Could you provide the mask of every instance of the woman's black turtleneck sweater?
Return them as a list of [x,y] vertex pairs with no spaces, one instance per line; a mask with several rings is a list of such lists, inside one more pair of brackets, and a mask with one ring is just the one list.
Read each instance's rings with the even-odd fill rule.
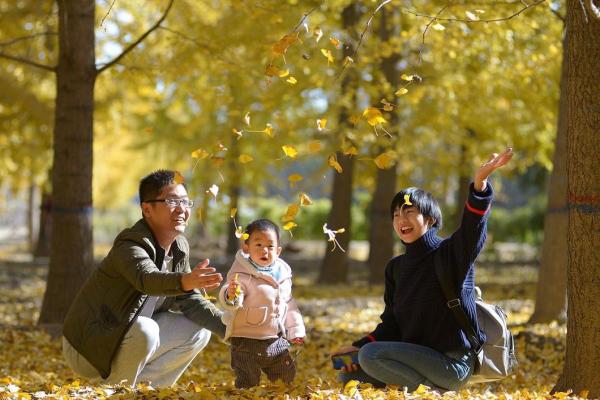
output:
[[429,229],[422,237],[410,244],[405,244],[407,252],[390,260],[385,270],[385,291],[384,296],[385,308],[381,316],[381,321],[373,332],[352,344],[358,347],[373,341],[391,341],[406,342],[426,346],[442,352],[471,348],[469,343],[446,304],[445,298],[435,272],[434,261],[434,253],[440,251],[447,267],[452,270],[456,287],[460,289],[462,306],[479,333],[482,341],[486,338],[477,325],[474,292],[475,271],[474,262],[485,242],[488,211],[493,197],[493,190],[488,182],[485,192],[476,192],[471,184],[460,227],[449,237],[445,239],[438,236],[436,228]]

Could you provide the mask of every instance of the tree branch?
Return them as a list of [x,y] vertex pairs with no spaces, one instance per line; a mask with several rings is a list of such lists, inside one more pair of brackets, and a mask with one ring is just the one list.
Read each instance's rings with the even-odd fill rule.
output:
[[525,6],[515,13],[509,16],[500,18],[490,19],[477,19],[473,20],[469,19],[453,18],[441,18],[437,16],[433,16],[419,13],[411,10],[405,9],[403,11],[410,14],[420,17],[442,21],[450,21],[470,23],[483,23],[496,22],[507,21],[516,17],[523,13],[525,11],[542,3],[547,0],[537,0],[536,2],[529,4],[523,3]]
[[35,67],[45,70],[54,72],[56,71],[56,67],[51,66],[39,63],[36,62],[25,58],[8,54],[1,52],[0,53],[0,58],[3,58],[18,62]]
[[112,60],[108,62],[101,67],[97,70],[97,74],[101,73],[115,64],[128,53],[131,51],[144,40],[155,30],[159,27],[161,23],[165,20],[175,0],[170,0],[168,5],[163,14],[157,22],[142,35],[134,42],[132,43],[117,56]]
[[40,32],[42,33],[38,33],[13,39],[5,42],[0,42],[0,47],[6,47],[19,42],[22,41],[28,40],[36,37],[43,36],[53,35],[57,35],[57,33],[55,32]]

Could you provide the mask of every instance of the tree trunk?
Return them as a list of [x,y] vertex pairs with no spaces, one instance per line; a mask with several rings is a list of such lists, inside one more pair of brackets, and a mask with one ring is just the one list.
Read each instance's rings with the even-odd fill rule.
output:
[[[338,235],[337,240],[344,250],[348,251],[351,235],[352,178],[354,166],[354,159],[336,151],[337,160],[343,169],[341,173],[335,173],[331,195],[331,207],[327,222],[328,228],[335,230],[345,227],[345,232]],[[348,253],[337,249],[333,252],[329,250],[332,246],[332,242],[327,242],[327,249],[320,268],[319,283],[341,283],[347,281],[349,266]],[[353,36],[355,36],[355,26],[360,17],[359,5],[352,1],[342,12],[343,28]],[[334,140],[337,147],[342,141],[344,129],[349,125],[348,118],[351,112],[347,105],[341,105],[339,117],[339,128]],[[352,89],[352,83],[356,82],[356,71],[349,67],[342,79],[340,93],[342,97]],[[353,46],[345,43],[343,53],[343,58],[352,56]],[[353,93],[352,98],[352,104],[355,98]]]
[[[369,243],[369,256],[368,260],[369,272],[369,284],[383,283],[385,267],[393,255],[394,237],[389,209],[389,205],[395,193],[397,174],[397,166],[395,162],[391,168],[383,170],[377,168],[375,188],[370,206]],[[392,88],[397,88],[399,84],[399,74],[396,67],[400,59],[400,54],[396,52],[382,60],[381,67],[386,80]],[[385,7],[381,10],[379,35],[382,43],[389,41],[390,37],[400,31],[400,26],[391,22],[395,9],[389,11]],[[394,110],[391,114],[390,123],[393,139],[390,140],[389,148],[395,148],[399,134],[399,125],[398,110]]]
[[34,182],[31,182],[28,189],[28,199],[27,216],[28,238],[28,242],[29,252],[33,254],[33,252],[35,249],[35,243],[36,229],[35,225],[36,209],[36,201],[37,189]]
[[544,239],[536,293],[535,309],[529,323],[548,323],[554,320],[562,322],[566,321],[566,314],[567,256],[567,238],[568,222],[566,161],[567,151],[566,122],[567,102],[566,85],[567,73],[566,40],[563,40],[563,58],[561,76],[557,134],[556,138],[552,172],[550,176],[548,190],[548,204],[544,224]]
[[337,152],[337,160],[343,169],[343,173],[335,173],[331,197],[331,209],[327,221],[328,228],[334,230],[341,228],[345,228],[345,232],[337,235],[338,244],[347,252],[344,252],[339,249],[330,251],[333,245],[330,241],[327,244],[327,250],[320,269],[319,283],[341,283],[347,281],[349,266],[349,262],[348,253],[351,234],[351,214],[352,192],[352,180],[354,161],[351,156],[347,156],[340,152]]
[[600,380],[598,376],[600,365],[600,284],[598,270],[600,263],[600,231],[598,227],[600,211],[600,180],[597,175],[600,170],[600,100],[600,81],[597,77],[600,73],[600,40],[600,19],[596,18],[590,6],[595,3],[569,0],[567,4],[566,32],[567,78],[567,187],[569,210],[568,233],[568,280],[567,284],[568,308],[566,356],[562,374],[554,390],[561,391],[571,389],[577,394],[588,390],[587,398],[600,398]]
[[51,249],[48,282],[38,323],[53,330],[62,323],[75,295],[93,269],[92,208],[92,193],[94,84],[96,76],[94,26],[95,0],[58,0],[59,34],[59,57],[57,69],[57,92],[55,104],[54,149],[52,184],[53,192]]

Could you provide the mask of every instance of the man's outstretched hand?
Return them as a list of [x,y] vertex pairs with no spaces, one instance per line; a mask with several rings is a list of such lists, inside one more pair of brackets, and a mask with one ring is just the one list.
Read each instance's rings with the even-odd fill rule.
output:
[[502,167],[508,163],[511,159],[513,155],[512,148],[508,148],[499,154],[495,153],[490,157],[490,159],[479,167],[475,174],[474,181],[474,187],[477,192],[482,192],[486,189],[487,185],[487,178],[497,169]]
[[184,291],[189,291],[193,289],[200,289],[211,290],[218,287],[223,279],[221,274],[216,272],[215,268],[209,267],[209,260],[205,259],[194,267],[191,272],[184,274],[181,279],[181,286]]

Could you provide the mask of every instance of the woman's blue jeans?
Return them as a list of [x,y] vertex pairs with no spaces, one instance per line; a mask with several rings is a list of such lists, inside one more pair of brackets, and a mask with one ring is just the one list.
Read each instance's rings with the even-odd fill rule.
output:
[[355,372],[343,373],[339,376],[344,383],[352,379],[371,383],[375,386],[383,386],[390,384],[406,386],[409,391],[414,391],[421,384],[435,389],[452,390],[457,390],[467,382],[474,369],[475,354],[469,350],[450,352],[445,354],[424,346],[402,342],[373,342],[365,345],[360,349],[358,357],[361,370]]

